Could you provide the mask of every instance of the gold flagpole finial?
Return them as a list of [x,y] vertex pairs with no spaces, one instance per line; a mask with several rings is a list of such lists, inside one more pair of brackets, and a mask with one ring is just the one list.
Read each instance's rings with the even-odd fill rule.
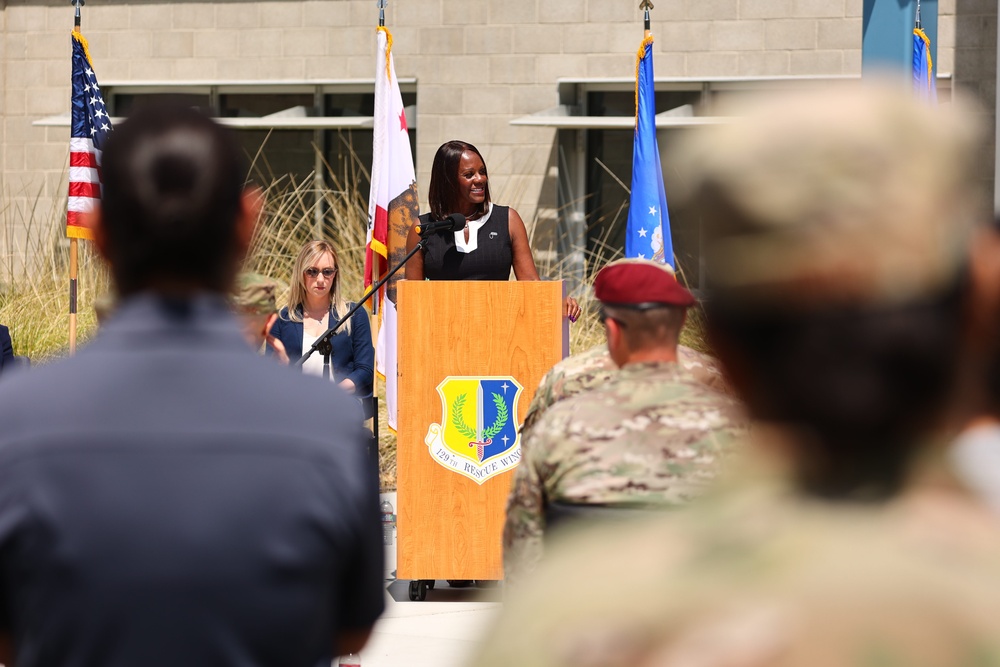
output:
[[84,0],[71,0],[70,4],[75,7],[74,26],[76,32],[80,32],[81,20],[81,7],[86,4]]
[[651,0],[641,0],[639,8],[644,11],[644,29],[645,37],[649,37],[651,33],[650,15],[649,11],[654,8]]

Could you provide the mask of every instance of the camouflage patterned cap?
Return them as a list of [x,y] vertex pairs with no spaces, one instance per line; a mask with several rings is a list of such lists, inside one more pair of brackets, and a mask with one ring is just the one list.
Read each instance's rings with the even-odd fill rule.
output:
[[242,273],[237,279],[236,291],[233,297],[234,304],[242,311],[249,314],[266,315],[276,312],[276,296],[278,289],[278,284],[274,280],[262,275],[254,273]]
[[953,282],[966,257],[969,235],[983,202],[971,172],[978,129],[975,116],[956,103],[945,107],[922,104],[902,86],[868,85],[835,86],[819,93],[778,94],[742,112],[732,123],[698,129],[678,152],[688,178],[679,201],[698,211],[706,233],[705,254],[707,284],[712,294],[807,306],[817,301],[866,304],[901,302],[939,291]]
[[116,309],[118,304],[118,296],[113,292],[107,292],[100,295],[94,300],[93,305],[94,310],[99,323],[107,321]]

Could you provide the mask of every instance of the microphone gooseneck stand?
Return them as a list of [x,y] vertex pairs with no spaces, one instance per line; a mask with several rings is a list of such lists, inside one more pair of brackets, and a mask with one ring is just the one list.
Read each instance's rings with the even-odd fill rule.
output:
[[372,285],[367,293],[349,309],[347,313],[317,339],[313,345],[293,365],[301,367],[308,358],[315,352],[320,352],[324,357],[324,366],[323,377],[329,380],[330,374],[329,364],[332,351],[332,338],[343,324],[349,320],[391,277],[397,273],[416,252],[423,249],[425,238],[421,237],[412,250],[394,267],[382,278]]
[[460,214],[452,214],[444,220],[450,225],[418,225],[417,230],[420,236],[419,240],[412,250],[394,267],[382,278],[374,284],[370,289],[344,316],[317,339],[310,349],[306,352],[295,362],[294,366],[301,366],[313,353],[318,351],[324,355],[324,366],[323,377],[329,379],[330,374],[329,365],[329,359],[332,352],[332,338],[343,324],[350,319],[352,315],[368,301],[375,292],[403,267],[410,258],[423,248],[426,238],[432,233],[445,230],[456,231],[462,229],[465,223],[465,217]]
[[[312,354],[318,351],[323,355],[323,378],[329,382],[331,373],[330,364],[330,358],[332,354],[332,338],[344,323],[350,320],[354,313],[358,310],[419,251],[423,249],[427,237],[436,232],[448,229],[455,231],[462,229],[466,221],[465,215],[453,214],[446,218],[451,224],[450,228],[445,225],[417,225],[417,231],[420,237],[414,248],[409,251],[396,266],[392,268],[385,276],[372,285],[367,293],[349,309],[347,313],[317,339],[311,347],[299,359],[295,361],[294,366],[301,367]],[[378,419],[377,398],[374,393],[373,385],[372,411],[374,447],[377,453],[378,432]],[[376,452],[374,460],[378,461]]]
[[[323,355],[323,378],[328,381],[331,375],[330,364],[330,359],[332,352],[332,338],[344,323],[350,320],[354,313],[364,305],[391,277],[397,273],[416,252],[423,249],[425,238],[421,237],[415,246],[405,257],[382,278],[372,285],[369,291],[342,317],[316,340],[314,344],[293,365],[300,368],[308,358],[317,351]],[[374,451],[371,455],[377,463],[378,431],[378,417],[377,398],[374,394],[374,386],[373,386],[372,409],[372,430]]]

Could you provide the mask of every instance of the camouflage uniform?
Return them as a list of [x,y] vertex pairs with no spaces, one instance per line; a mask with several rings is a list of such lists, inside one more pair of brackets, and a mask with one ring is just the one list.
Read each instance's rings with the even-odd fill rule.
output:
[[278,290],[278,284],[273,280],[260,274],[252,273],[243,273],[238,276],[236,289],[232,299],[235,306],[242,313],[246,315],[269,315],[276,312],[276,294]]
[[547,547],[546,561],[507,597],[500,623],[489,631],[484,645],[468,664],[480,667],[644,667],[800,667],[1000,665],[1000,537],[994,520],[962,493],[938,482],[933,492],[916,491],[882,507],[797,500],[793,490],[765,481],[701,498],[680,513],[573,535]]
[[[530,405],[522,427],[523,431],[530,428],[541,416],[548,407],[563,399],[604,384],[618,370],[611,359],[606,344],[602,343],[585,351],[567,358],[556,364],[542,379]],[[715,390],[728,394],[730,390],[715,359],[711,356],[682,345],[677,345],[678,364],[692,375],[693,379]]]
[[625,505],[648,504],[674,506],[690,500],[714,477],[743,420],[736,402],[694,380],[688,372],[673,362],[632,363],[610,373],[600,385],[554,404],[522,437],[522,460],[517,469],[508,505],[504,536],[505,579],[512,583],[532,569],[541,556],[546,509],[552,502],[579,505]]
[[[769,445],[769,455],[787,454],[788,469],[710,493],[678,513],[565,538],[562,544],[547,545],[546,562],[506,600],[502,614],[472,666],[789,667],[1000,665],[1000,530],[994,518],[936,464],[906,478],[904,490],[885,502],[859,502],[807,494],[795,483],[796,457],[815,443],[806,424],[800,429],[758,427],[753,436]],[[891,93],[880,93],[871,83],[856,90],[840,87],[800,101],[771,94],[767,107],[690,136],[693,146],[677,151],[706,229],[705,255],[711,289],[750,313],[761,306],[783,314],[841,308],[891,313],[950,288],[963,270],[976,198],[971,174],[974,116],[916,103],[897,81]],[[558,415],[581,397],[555,405],[534,427],[540,431],[550,415]],[[747,476],[751,461],[728,466]]]

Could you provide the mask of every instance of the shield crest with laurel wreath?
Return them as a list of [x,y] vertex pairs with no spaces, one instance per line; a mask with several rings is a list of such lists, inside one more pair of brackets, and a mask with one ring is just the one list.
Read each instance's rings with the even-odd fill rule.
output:
[[433,458],[440,464],[481,484],[489,478],[516,466],[520,459],[519,422],[517,411],[518,400],[524,388],[510,376],[489,377],[449,376],[438,385],[437,390],[442,402],[442,422],[430,424],[425,441]]

